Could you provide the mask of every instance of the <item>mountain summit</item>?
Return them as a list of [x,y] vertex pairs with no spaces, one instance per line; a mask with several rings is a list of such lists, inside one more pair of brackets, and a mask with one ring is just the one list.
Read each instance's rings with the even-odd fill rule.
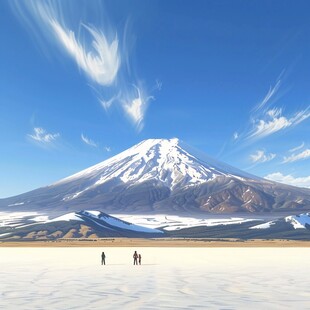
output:
[[220,162],[174,138],[175,139],[152,139],[146,140],[111,158],[91,167],[48,186],[18,196],[0,200],[1,209],[21,209],[41,211],[59,211],[72,210],[76,211],[90,208],[112,213],[134,213],[153,212],[157,213],[194,212],[253,212],[288,211],[295,208],[302,209],[310,209],[310,190],[293,187],[269,181],[259,178]]
[[198,185],[214,179],[219,176],[229,176],[238,178],[256,178],[237,169],[219,162],[188,146],[175,137],[174,139],[152,139],[146,140],[115,156],[105,161],[62,180],[53,185],[63,184],[77,180],[93,180],[90,187],[94,188],[112,179],[118,179],[122,182],[127,184],[134,185],[149,181],[155,184],[167,186],[171,190],[185,186]]

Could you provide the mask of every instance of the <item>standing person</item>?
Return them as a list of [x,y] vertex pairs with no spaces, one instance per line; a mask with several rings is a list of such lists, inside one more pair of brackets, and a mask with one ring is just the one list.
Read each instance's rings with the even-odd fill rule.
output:
[[141,265],[141,258],[142,258],[140,253],[138,256],[139,265]]
[[136,250],[133,255],[134,261],[134,265],[138,265],[138,255]]
[[106,257],[104,252],[102,252],[101,257],[101,265],[103,265],[104,264],[105,266],[105,259]]

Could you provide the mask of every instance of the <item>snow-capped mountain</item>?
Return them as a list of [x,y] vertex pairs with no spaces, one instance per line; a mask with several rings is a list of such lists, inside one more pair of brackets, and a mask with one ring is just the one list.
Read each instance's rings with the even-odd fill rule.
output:
[[238,212],[287,211],[295,208],[302,209],[310,209],[310,190],[293,187],[265,180],[254,176],[213,159],[201,152],[190,147],[177,139],[152,139],[146,140],[115,156],[94,166],[59,181],[49,186],[32,191],[18,196],[0,200],[1,209],[60,211],[72,210],[76,211],[88,208],[99,210],[110,213],[132,213],[151,212],[155,213],[198,212]]
[[[204,154],[192,154],[196,151],[189,152],[190,147],[175,138],[170,140],[162,139],[154,139],[146,140],[119,154],[103,162],[60,181],[53,185],[57,185],[75,182],[80,182],[82,178],[86,181],[84,185],[90,185],[85,187],[84,191],[94,188],[111,180],[117,178],[122,182],[128,184],[135,185],[150,181],[166,186],[172,190],[185,186],[201,184],[214,179],[219,176],[232,176],[241,178],[256,178],[239,170],[214,160],[208,157]],[[84,192],[82,191],[74,193],[73,197],[68,195],[67,199],[73,199]],[[89,180],[89,184],[85,184]]]

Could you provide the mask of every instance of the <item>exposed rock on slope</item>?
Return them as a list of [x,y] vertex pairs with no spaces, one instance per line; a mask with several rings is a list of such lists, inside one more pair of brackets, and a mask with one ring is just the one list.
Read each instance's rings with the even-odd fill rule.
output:
[[108,213],[140,213],[151,212],[158,213],[203,212],[222,213],[245,212],[272,212],[277,211],[290,212],[295,209],[300,210],[310,210],[310,190],[285,185],[259,178],[215,160],[175,139],[156,139],[144,141],[121,153],[109,159],[49,186],[32,191],[18,196],[0,200],[0,206],[2,210],[64,211],[71,210],[75,211],[87,208],[101,210]]

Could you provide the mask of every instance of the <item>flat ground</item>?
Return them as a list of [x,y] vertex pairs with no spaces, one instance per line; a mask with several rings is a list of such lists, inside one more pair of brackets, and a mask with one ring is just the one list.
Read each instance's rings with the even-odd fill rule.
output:
[[106,238],[104,239],[60,239],[56,241],[50,241],[44,240],[32,241],[0,242],[0,247],[310,247],[310,241],[292,240],[262,240],[256,239],[250,240],[228,239],[143,239],[115,238]]
[[[214,248],[202,247],[198,248],[180,247],[152,247],[128,246],[128,239],[125,247],[36,247],[0,247],[0,309],[24,310],[41,309],[73,309],[77,310],[116,309],[150,309],[266,309],[270,310],[289,309],[309,309],[310,291],[309,271],[310,267],[310,248],[258,247]],[[133,266],[133,254],[134,250],[142,254],[142,266]],[[106,266],[101,265],[101,251],[106,253]]]

